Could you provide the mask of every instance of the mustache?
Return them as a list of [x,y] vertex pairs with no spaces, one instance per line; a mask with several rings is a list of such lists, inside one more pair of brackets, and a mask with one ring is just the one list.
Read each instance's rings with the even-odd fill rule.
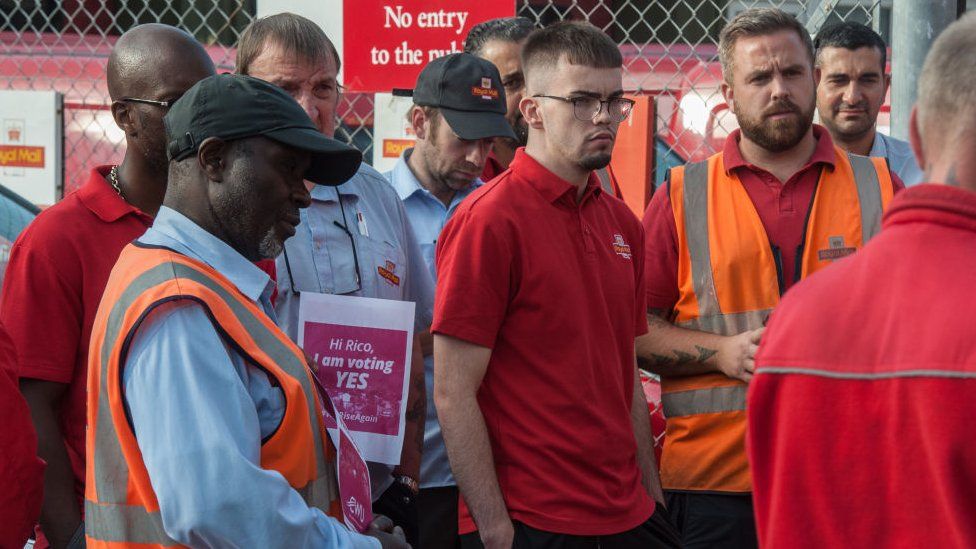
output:
[[866,101],[861,101],[856,103],[850,103],[842,102],[838,105],[837,110],[851,110],[855,109],[862,110],[867,110],[868,105]]
[[762,114],[764,118],[766,117],[789,112],[796,114],[802,114],[800,107],[794,103],[788,100],[778,100],[764,110]]

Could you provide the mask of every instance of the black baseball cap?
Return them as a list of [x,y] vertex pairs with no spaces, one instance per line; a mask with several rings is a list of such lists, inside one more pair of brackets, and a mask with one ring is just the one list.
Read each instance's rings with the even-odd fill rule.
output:
[[507,111],[505,95],[498,70],[493,63],[468,53],[455,53],[437,58],[429,63],[420,74],[412,94],[415,105],[437,107],[451,128],[460,138],[470,140],[497,137],[517,138],[505,117]]
[[236,74],[221,74],[208,77],[198,82],[174,103],[164,118],[167,141],[167,155],[170,160],[182,160],[197,152],[199,145],[209,137],[233,140],[256,136],[263,136],[288,146],[311,153],[312,160],[304,178],[315,183],[334,186],[345,182],[356,173],[362,161],[362,155],[358,150],[323,135],[297,102],[281,88],[260,79]]

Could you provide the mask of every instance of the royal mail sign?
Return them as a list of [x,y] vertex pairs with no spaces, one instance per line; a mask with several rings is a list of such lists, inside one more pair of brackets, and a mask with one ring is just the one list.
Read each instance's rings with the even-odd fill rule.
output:
[[63,103],[61,94],[53,91],[22,91],[2,90],[0,94],[0,183],[32,202],[41,205],[51,205],[59,199],[63,184]]

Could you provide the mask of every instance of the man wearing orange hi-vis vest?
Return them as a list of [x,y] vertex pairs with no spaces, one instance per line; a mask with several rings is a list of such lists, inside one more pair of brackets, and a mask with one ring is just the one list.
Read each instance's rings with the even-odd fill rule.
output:
[[402,532],[382,517],[362,526],[363,535],[343,525],[336,457],[322,412],[330,408],[328,396],[316,386],[303,354],[275,324],[270,299],[273,283],[253,262],[277,255],[299,221],[298,211],[311,203],[306,181],[334,186],[353,176],[361,160],[359,152],[320,134],[300,106],[285,91],[258,79],[226,74],[203,79],[171,106],[165,120],[170,168],[167,195],[151,229],[124,249],[111,274],[95,320],[89,359],[86,494],[86,541],[88,548],[223,547],[407,547]]
[[751,495],[752,488],[745,448],[746,391],[754,366],[753,358],[767,318],[785,292],[797,281],[860,249],[879,230],[882,214],[894,193],[904,187],[883,160],[848,154],[834,145],[826,129],[812,124],[815,102],[814,50],[807,30],[792,16],[777,9],[751,9],[736,16],[721,32],[719,47],[724,79],[721,92],[741,127],[728,136],[723,150],[707,160],[672,169],[667,183],[655,194],[643,218],[646,235],[645,262],[649,332],[636,341],[640,366],[660,375],[667,426],[660,477],[670,511],[687,548],[736,548],[757,546]]

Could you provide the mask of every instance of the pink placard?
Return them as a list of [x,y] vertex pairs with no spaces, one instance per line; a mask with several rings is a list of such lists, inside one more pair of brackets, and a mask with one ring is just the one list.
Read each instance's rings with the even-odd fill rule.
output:
[[405,364],[408,335],[405,331],[314,322],[305,322],[304,349],[317,367],[317,376],[326,389],[345,424],[350,430],[381,435],[397,436],[400,430],[400,411],[404,392]]
[[362,458],[359,452],[345,427],[341,426],[338,430],[337,459],[338,463],[338,476],[339,490],[344,518],[349,527],[359,532],[364,532],[369,526],[372,520],[370,479],[366,463]]

